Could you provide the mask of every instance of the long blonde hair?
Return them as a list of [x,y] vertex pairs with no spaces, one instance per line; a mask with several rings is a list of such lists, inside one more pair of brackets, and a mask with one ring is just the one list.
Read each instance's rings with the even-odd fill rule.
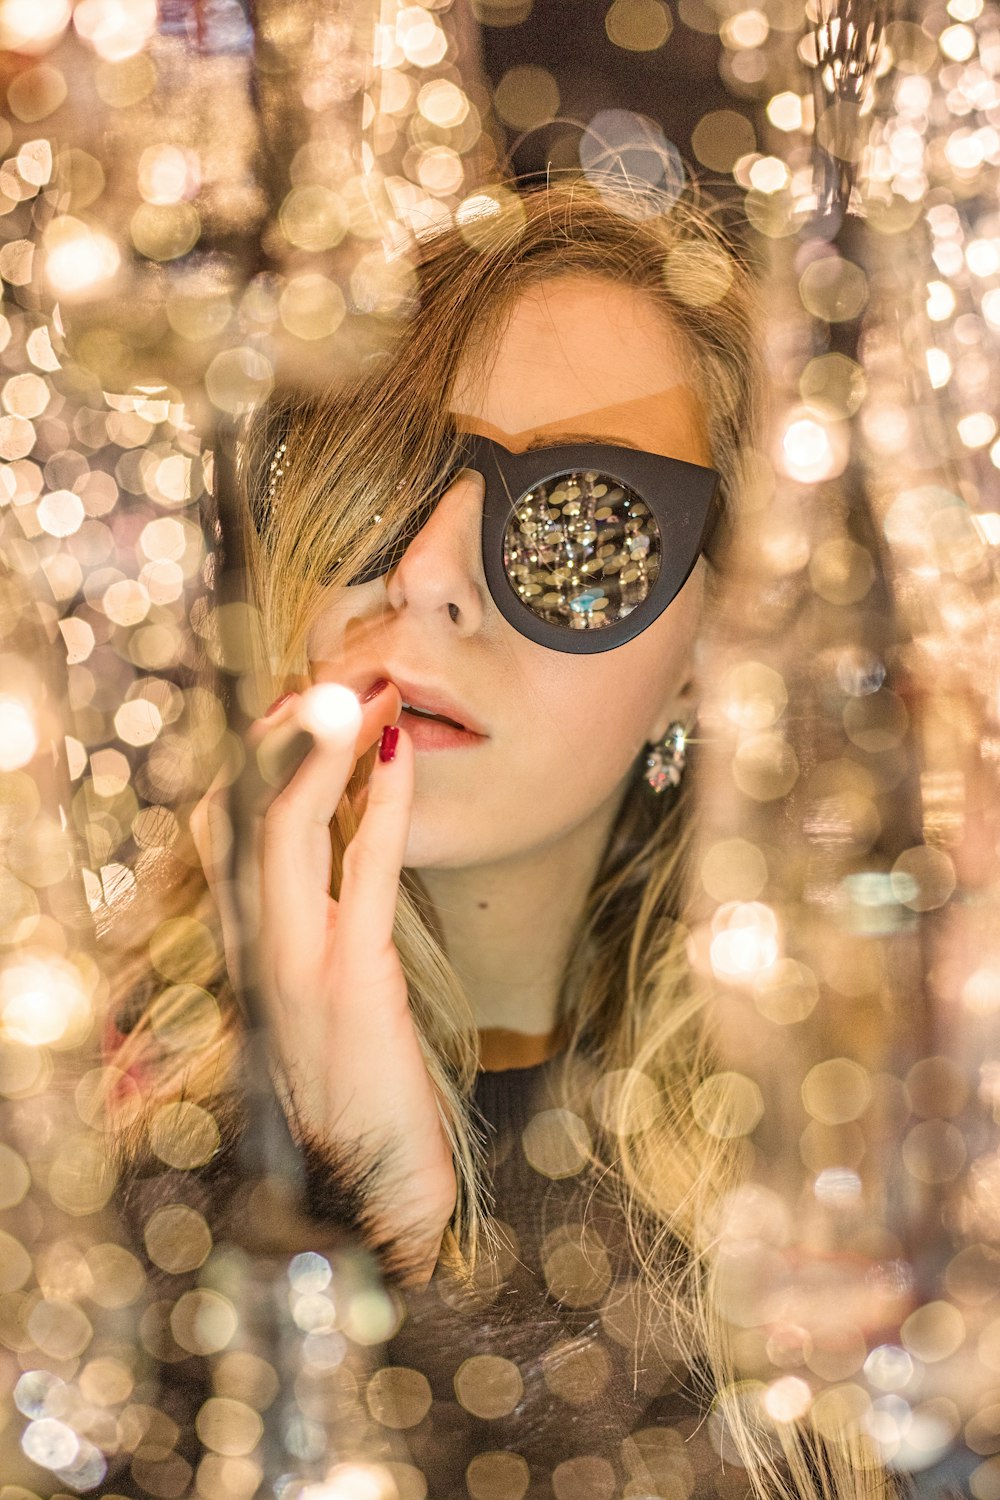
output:
[[[764,395],[757,294],[743,259],[694,192],[662,203],[569,180],[521,195],[500,191],[492,213],[431,237],[420,246],[412,313],[403,336],[347,389],[274,401],[250,428],[240,462],[251,597],[261,620],[264,692],[307,678],[306,643],[329,586],[349,579],[434,490],[448,428],[449,399],[460,361],[470,351],[488,351],[518,295],[535,282],[572,273],[604,276],[644,291],[684,341],[726,507],[738,512],[748,456],[761,429]],[[713,1065],[704,1004],[686,962],[683,917],[689,877],[696,772],[664,812],[643,791],[638,767],[588,899],[559,1002],[564,1090],[601,1079],[605,1133],[593,1163],[616,1186],[651,1305],[668,1318],[674,1341],[694,1364],[707,1364],[717,1393],[734,1383],[725,1327],[714,1308],[704,1242],[712,1208],[740,1174],[740,1152],[696,1124],[692,1096]],[[239,1019],[226,978],[218,925],[195,857],[181,852],[171,877],[152,883],[148,913],[128,912],[128,937],[115,936],[119,1002],[130,996],[135,1020],[115,1061],[120,1069],[150,1067],[149,1088],[157,1098],[221,1098],[238,1086]],[[453,1149],[459,1190],[449,1241],[453,1265],[472,1270],[493,1244],[480,1138],[469,1100],[479,1061],[474,1019],[418,879],[404,871],[395,931],[416,1027]],[[788,1424],[782,1435],[786,1470],[737,1399],[728,1417],[757,1495],[883,1495],[889,1483],[859,1439],[827,1446]],[[223,1025],[164,1058],[154,1051],[165,1008],[184,1004],[184,990],[159,978],[165,972],[211,989],[222,1009]],[[336,890],[341,852],[353,832],[348,795],[332,828]],[[281,484],[273,487],[271,462],[279,438],[285,441]],[[154,928],[161,935],[155,971],[147,947]],[[164,964],[161,951],[175,939],[178,952]]]

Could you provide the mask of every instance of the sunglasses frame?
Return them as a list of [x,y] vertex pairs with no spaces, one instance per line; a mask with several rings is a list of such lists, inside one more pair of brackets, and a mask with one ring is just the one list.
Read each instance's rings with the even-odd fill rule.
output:
[[[613,649],[636,637],[664,611],[686,582],[701,554],[709,548],[720,517],[719,495],[721,476],[712,468],[634,448],[598,442],[564,444],[514,453],[495,440],[478,434],[457,434],[457,458],[450,470],[446,486],[465,468],[482,474],[485,488],[482,518],[482,551],[484,570],[492,598],[507,621],[520,633],[541,646],[573,654],[592,654]],[[598,472],[636,492],[649,507],[660,531],[660,570],[647,596],[623,618],[597,629],[575,629],[539,618],[519,597],[503,564],[504,534],[512,513],[530,491],[560,476],[579,471]]]
[[[383,577],[396,566],[446,490],[466,468],[480,473],[484,481],[481,544],[484,570],[491,597],[508,623],[523,636],[542,646],[569,654],[595,654],[615,648],[636,637],[666,609],[686,582],[702,553],[712,559],[718,534],[726,529],[720,499],[721,477],[716,469],[644,450],[599,441],[562,444],[515,453],[497,441],[480,434],[461,432],[452,434],[449,460],[435,491],[375,558],[349,581],[352,587]],[[576,629],[541,619],[519,597],[503,565],[504,534],[512,513],[530,491],[560,476],[579,471],[599,472],[636,492],[649,507],[660,531],[660,570],[647,596],[625,616],[606,627]],[[283,450],[280,443],[275,448],[270,486],[254,508],[255,526],[264,534],[277,486],[272,474]]]

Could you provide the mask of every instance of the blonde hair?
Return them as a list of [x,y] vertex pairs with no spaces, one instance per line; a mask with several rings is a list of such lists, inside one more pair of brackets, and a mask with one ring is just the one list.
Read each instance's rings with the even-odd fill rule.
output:
[[[714,217],[692,194],[661,204],[570,180],[524,194],[498,193],[496,214],[432,236],[420,246],[413,312],[403,337],[345,390],[276,401],[250,428],[241,458],[245,543],[253,602],[259,613],[270,689],[307,676],[306,644],[328,586],[351,578],[433,493],[447,437],[449,399],[462,357],[489,349],[517,297],[536,282],[573,273],[603,276],[643,291],[683,339],[725,505],[737,512],[747,456],[761,428],[764,393],[757,300],[752,276]],[[664,811],[643,790],[638,768],[589,897],[558,1005],[566,1046],[561,1070],[565,1095],[603,1079],[605,1142],[595,1148],[593,1165],[618,1191],[651,1306],[668,1321],[673,1342],[693,1365],[707,1364],[719,1400],[734,1382],[725,1326],[714,1305],[707,1251],[713,1210],[742,1170],[739,1149],[698,1128],[691,1100],[713,1064],[704,1002],[687,964],[682,919],[688,887],[696,772]],[[493,1243],[482,1168],[482,1143],[468,1102],[479,1061],[473,1016],[418,879],[404,871],[394,934],[408,980],[413,1017],[453,1150],[459,1191],[448,1244],[451,1266],[473,1273]],[[145,946],[153,927],[185,914],[216,935],[215,954],[193,960],[188,977],[214,990],[226,1022],[211,1040],[160,1063],[150,1085],[157,1098],[220,1098],[235,1087],[240,1025],[225,974],[217,923],[196,860],[189,851],[171,883],[154,890],[145,925],[129,912],[129,941],[119,948],[118,994],[132,996],[138,1016],[117,1058],[118,1067],[141,1066],[165,1018],[156,1009],[184,1004],[182,993],[157,981]],[[858,1438],[824,1444],[803,1425],[782,1428],[783,1460],[737,1399],[729,1403],[728,1424],[757,1496],[888,1494],[891,1483]],[[353,833],[348,795],[332,827],[335,890],[343,848]],[[192,942],[193,925],[173,927],[179,947]],[[278,487],[272,463],[279,440],[285,443]],[[183,952],[168,971],[185,975]]]

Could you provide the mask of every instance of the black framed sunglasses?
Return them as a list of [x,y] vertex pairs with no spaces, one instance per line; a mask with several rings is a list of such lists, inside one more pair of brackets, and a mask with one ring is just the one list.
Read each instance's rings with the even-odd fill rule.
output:
[[484,570],[491,596],[507,622],[540,646],[583,655],[613,649],[640,634],[678,595],[702,552],[709,549],[718,524],[720,475],[712,468],[624,446],[595,442],[561,444],[515,453],[494,440],[477,434],[456,433],[442,480],[428,501],[351,585],[375,580],[396,565],[445,491],[466,468],[483,476],[482,551]]

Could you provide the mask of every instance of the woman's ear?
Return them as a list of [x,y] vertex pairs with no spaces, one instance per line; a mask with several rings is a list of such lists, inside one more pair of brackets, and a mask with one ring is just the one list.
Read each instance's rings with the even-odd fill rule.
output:
[[690,727],[694,719],[698,703],[698,693],[693,671],[686,679],[681,687],[663,708],[654,723],[649,737],[651,744],[662,739],[671,724],[678,722]]

